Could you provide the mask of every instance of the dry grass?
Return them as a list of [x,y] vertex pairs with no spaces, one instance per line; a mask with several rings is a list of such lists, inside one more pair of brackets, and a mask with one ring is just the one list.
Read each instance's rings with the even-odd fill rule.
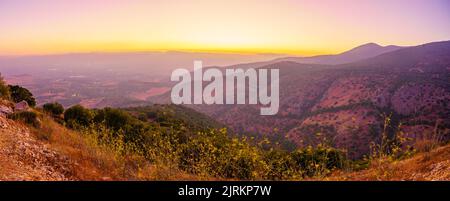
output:
[[426,133],[422,136],[421,137],[416,139],[414,143],[414,145],[415,149],[419,152],[428,152],[442,145],[442,143],[446,140],[442,140],[444,139],[444,134],[442,133],[448,133],[448,130],[441,131],[437,129],[438,125],[436,123],[434,131],[430,133]]
[[161,165],[151,164],[142,157],[133,154],[119,155],[113,150],[106,146],[99,145],[96,140],[91,137],[69,129],[57,123],[47,116],[42,116],[42,126],[38,129],[32,129],[32,133],[41,141],[47,144],[50,148],[67,157],[72,161],[72,177],[76,180],[197,180],[200,178],[181,172],[176,168],[172,168]]
[[428,152],[419,153],[411,158],[403,160],[390,162],[385,161],[380,163],[375,166],[372,166],[365,170],[357,172],[336,172],[325,180],[347,180],[380,181],[391,180],[395,181],[410,180],[418,181],[423,180],[427,181],[436,180],[441,180],[450,181],[450,144],[445,146],[439,147]]

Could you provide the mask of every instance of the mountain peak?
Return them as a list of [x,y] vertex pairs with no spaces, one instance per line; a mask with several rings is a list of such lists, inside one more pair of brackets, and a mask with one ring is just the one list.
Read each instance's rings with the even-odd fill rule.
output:
[[355,51],[359,51],[363,50],[361,51],[376,50],[381,49],[384,47],[376,43],[370,42],[372,43],[367,43],[356,47],[349,50],[343,53],[353,52]]
[[368,43],[361,45],[355,48],[362,47],[382,47],[382,46],[376,43],[372,42]]
[[376,56],[393,51],[403,48],[403,47],[394,45],[382,46],[376,43],[371,42],[353,48],[347,51],[343,52],[339,54],[327,55],[321,55],[309,57],[286,57],[274,60],[275,61],[291,61],[299,63],[314,64],[339,65],[338,64],[350,63]]
[[340,54],[341,56],[345,55],[351,57],[360,57],[359,59],[367,58],[375,56],[392,51],[402,48],[400,46],[390,45],[386,46],[382,46],[376,43],[370,42],[372,43],[367,43],[356,47],[349,50]]

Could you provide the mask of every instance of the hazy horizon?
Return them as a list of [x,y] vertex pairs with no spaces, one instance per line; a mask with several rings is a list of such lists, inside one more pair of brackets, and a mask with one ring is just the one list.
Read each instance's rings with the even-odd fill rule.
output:
[[183,49],[157,50],[139,50],[117,51],[84,51],[62,52],[34,54],[0,54],[0,57],[13,58],[23,57],[44,56],[55,56],[85,54],[121,54],[158,53],[175,53],[198,54],[225,55],[265,56],[272,56],[276,58],[293,56],[296,57],[310,57],[328,55],[336,55],[341,54],[358,47],[368,44],[374,44],[378,45],[382,47],[393,46],[408,47],[421,45],[429,43],[438,42],[450,41],[450,37],[449,39],[443,40],[431,41],[427,42],[408,45],[388,44],[381,44],[377,42],[366,42],[342,51],[336,52],[328,52],[320,53],[309,55],[289,53],[263,52],[240,52],[239,50],[233,51],[207,50],[187,50]]

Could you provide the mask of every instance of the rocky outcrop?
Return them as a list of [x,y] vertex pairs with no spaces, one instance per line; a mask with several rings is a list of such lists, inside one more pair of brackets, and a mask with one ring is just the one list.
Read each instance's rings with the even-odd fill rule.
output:
[[6,117],[8,115],[12,113],[13,113],[13,108],[3,105],[0,105],[0,116]]
[[57,153],[38,140],[34,139],[29,129],[23,126],[22,125],[4,117],[0,116],[0,180],[59,180],[72,180],[71,173],[71,162],[68,158]]
[[27,102],[25,101],[21,101],[15,104],[15,111],[28,111],[30,108]]

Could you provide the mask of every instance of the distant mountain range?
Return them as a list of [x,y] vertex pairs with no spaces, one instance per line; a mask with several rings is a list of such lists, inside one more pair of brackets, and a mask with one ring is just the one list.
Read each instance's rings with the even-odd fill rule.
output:
[[256,68],[267,65],[272,64],[283,61],[290,61],[299,63],[310,64],[321,64],[334,65],[341,64],[350,63],[373,57],[386,53],[404,48],[404,47],[392,45],[386,46],[381,46],[375,43],[368,43],[365,44],[339,54],[331,55],[323,55],[308,57],[288,57],[278,58],[273,60],[261,62],[248,63],[244,64],[233,65],[234,68],[244,68],[242,69],[251,68]]
[[362,45],[342,53],[334,55],[325,55],[309,57],[288,57],[275,60],[278,61],[291,61],[299,63],[323,64],[333,65],[340,64],[350,63],[377,56],[386,53],[401,49],[404,47],[391,45],[387,46],[381,46],[377,44],[373,43],[368,43],[363,45]]

